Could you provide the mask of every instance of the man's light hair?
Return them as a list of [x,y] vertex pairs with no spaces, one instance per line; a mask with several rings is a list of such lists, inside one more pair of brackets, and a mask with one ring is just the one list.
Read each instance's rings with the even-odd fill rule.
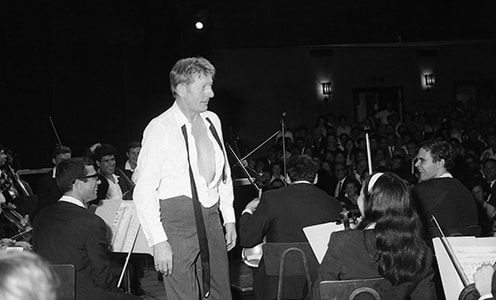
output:
[[179,84],[192,84],[197,77],[205,76],[209,76],[214,77],[216,71],[214,66],[206,59],[202,57],[192,57],[179,60],[172,69],[169,76],[171,89],[174,99],[177,95],[176,89]]

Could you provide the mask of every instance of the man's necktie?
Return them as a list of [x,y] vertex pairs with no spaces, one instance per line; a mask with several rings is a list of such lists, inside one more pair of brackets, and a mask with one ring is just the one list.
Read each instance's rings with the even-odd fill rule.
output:
[[189,169],[190,182],[192,194],[192,199],[195,217],[195,221],[197,230],[197,234],[199,242],[200,254],[202,269],[202,279],[204,297],[207,298],[210,294],[210,271],[209,252],[207,236],[206,231],[199,200],[191,166],[189,154],[189,147],[187,133],[185,124],[181,128],[186,145],[188,165]]

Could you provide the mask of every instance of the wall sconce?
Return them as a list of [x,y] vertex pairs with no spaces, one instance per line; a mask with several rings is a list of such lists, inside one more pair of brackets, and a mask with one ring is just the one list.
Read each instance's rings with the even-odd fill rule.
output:
[[435,83],[435,75],[432,73],[428,73],[430,74],[425,74],[424,77],[425,86],[428,88],[430,88],[434,87]]
[[333,89],[332,82],[325,82],[323,83],[322,84],[322,93],[326,96],[324,100],[327,103],[330,99],[332,95],[333,91]]

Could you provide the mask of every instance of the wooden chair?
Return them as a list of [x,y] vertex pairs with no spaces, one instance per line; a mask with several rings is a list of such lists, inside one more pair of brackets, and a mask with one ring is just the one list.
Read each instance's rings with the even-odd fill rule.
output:
[[331,281],[322,281],[319,286],[320,296],[321,300],[354,300],[363,299],[384,300],[395,299],[392,293],[392,286],[390,282],[383,278],[374,278],[372,279],[349,280]]
[[57,277],[58,284],[56,289],[57,295],[57,300],[75,300],[75,269],[74,265],[70,264],[59,264],[57,265],[50,265],[50,268],[55,276]]
[[318,269],[318,262],[310,247],[309,243],[267,243],[263,245],[263,258],[266,270],[267,276],[278,276],[278,285],[277,298],[278,300],[282,299],[282,291],[285,276],[295,276],[299,275],[305,277],[308,285],[308,290],[311,291],[312,285],[312,281],[315,277]]

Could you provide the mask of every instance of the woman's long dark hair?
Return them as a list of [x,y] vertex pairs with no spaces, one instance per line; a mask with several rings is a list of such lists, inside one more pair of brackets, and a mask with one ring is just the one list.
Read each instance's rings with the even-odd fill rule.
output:
[[387,279],[394,285],[416,281],[425,268],[428,249],[422,237],[422,227],[417,213],[411,201],[410,192],[403,180],[393,173],[387,172],[380,176],[370,189],[369,183],[372,176],[363,183],[363,210],[364,216],[359,228],[363,228],[371,223],[376,223],[375,227],[378,269],[379,274]]

